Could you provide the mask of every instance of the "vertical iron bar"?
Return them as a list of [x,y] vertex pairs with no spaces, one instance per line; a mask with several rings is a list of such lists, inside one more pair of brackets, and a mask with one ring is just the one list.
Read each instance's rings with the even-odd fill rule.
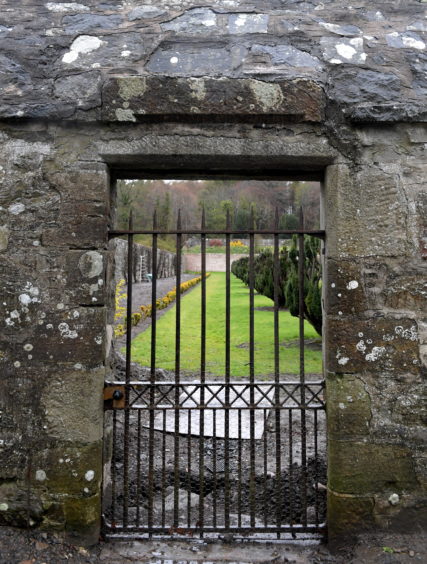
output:
[[254,243],[254,210],[252,206],[251,212],[249,236],[250,247],[249,252],[249,345],[249,364],[250,396],[250,525],[253,529],[255,525],[255,433],[255,391],[254,348],[254,341],[255,337],[254,326],[254,258],[255,254]]
[[291,529],[292,536],[293,534],[292,528],[294,519],[293,516],[293,494],[295,487],[293,479],[293,409],[289,409],[288,433],[289,451],[289,514],[289,522]]
[[112,480],[111,493],[112,497],[111,510],[112,518],[111,516],[112,525],[113,529],[117,523],[115,523],[116,517],[116,462],[115,457],[117,453],[117,411],[113,409],[113,425],[112,448],[111,473],[111,482]]
[[[230,269],[231,260],[230,251],[230,234],[226,233],[226,293],[225,316],[225,410],[224,433],[224,453],[225,503],[224,507],[225,519],[225,527],[227,531],[230,526],[230,478],[229,474],[230,470],[229,465],[229,428],[230,406],[230,310],[231,312]],[[230,220],[230,213],[227,208],[226,221],[226,227],[227,231],[231,229]]]
[[268,504],[267,489],[267,459],[268,461],[267,454],[267,409],[263,408],[263,422],[264,426],[263,441],[263,475],[264,473],[263,479],[264,493],[263,491],[264,525],[266,528],[267,524],[267,508]]
[[192,410],[188,408],[187,413],[187,526],[190,527],[191,525],[191,492],[192,494],[191,485],[191,422]]
[[[303,516],[302,523],[305,527],[307,524],[307,472],[306,447],[306,421],[305,388],[305,364],[304,321],[304,315],[305,307],[304,302],[305,268],[304,239],[304,234],[300,233],[298,236],[298,275],[299,297],[299,336],[300,358],[300,377],[301,393],[300,397],[301,423],[301,457],[302,481],[301,490],[302,512]],[[302,207],[301,206],[299,217],[299,228],[302,232],[304,228],[304,220]]]
[[[154,465],[154,423],[155,415],[154,411],[155,405],[155,391],[156,369],[156,345],[157,313],[156,305],[157,295],[157,255],[158,237],[157,233],[153,233],[152,240],[152,277],[151,300],[151,347],[150,370],[150,388],[149,411],[149,472],[148,515],[148,527],[150,531],[149,538],[151,538],[151,530],[153,527]],[[157,214],[155,209],[153,216],[153,231],[157,230]]]
[[139,527],[140,523],[140,509],[141,487],[141,410],[138,410],[137,433],[137,469],[136,492],[136,526]]
[[238,527],[241,528],[242,499],[242,435],[242,410],[238,408]]
[[206,228],[205,217],[205,209],[203,208],[202,213],[201,228],[202,232],[201,236],[201,274],[202,278],[201,283],[201,353],[200,380],[201,384],[200,389],[199,435],[199,515],[200,537],[203,538],[204,518],[204,482],[205,478],[204,473],[204,440],[205,442],[204,431],[205,399],[205,388],[204,386],[206,374],[206,236],[203,232]]
[[179,513],[179,441],[180,407],[179,399],[180,393],[180,345],[181,313],[181,245],[182,241],[181,226],[181,213],[179,209],[178,213],[177,224],[176,247],[176,315],[175,338],[175,403],[174,416],[175,420],[174,433],[174,527],[178,527]]
[[128,251],[127,278],[127,300],[126,339],[126,357],[125,380],[126,381],[125,390],[124,434],[124,454],[123,477],[123,525],[126,529],[128,525],[129,483],[129,412],[131,359],[132,320],[132,307],[133,263],[133,215],[131,210],[129,216],[128,230],[129,230],[127,250]]
[[213,487],[213,527],[216,528],[217,526],[217,450],[216,427],[216,410],[212,408],[213,426],[213,462],[212,466],[213,470],[213,478],[214,482]]
[[319,525],[319,500],[318,496],[319,492],[319,487],[318,482],[319,478],[318,473],[318,411],[314,409],[314,445],[315,467],[315,477],[314,475],[315,483],[315,524],[317,529]]
[[166,473],[166,409],[163,409],[162,426],[162,483],[161,496],[162,528],[165,528],[165,505]]
[[[282,497],[281,490],[281,432],[280,428],[281,424],[280,393],[280,360],[279,337],[279,300],[280,278],[279,234],[275,233],[274,238],[273,274],[274,290],[274,367],[275,389],[275,431],[276,453],[276,478],[275,482],[276,500],[276,526],[280,528],[281,522],[281,501]],[[276,207],[275,216],[275,230],[279,229],[279,212]],[[277,538],[280,538],[280,533],[277,533]]]

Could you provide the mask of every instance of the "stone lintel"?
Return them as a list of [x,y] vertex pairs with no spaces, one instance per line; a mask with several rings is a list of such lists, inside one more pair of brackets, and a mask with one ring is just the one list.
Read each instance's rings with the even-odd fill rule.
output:
[[255,118],[260,121],[322,122],[324,112],[324,94],[322,88],[313,81],[305,79],[297,79],[273,83],[252,79],[206,78],[132,77],[114,77],[107,81],[103,88],[102,105],[102,119],[109,121],[130,122],[161,119],[177,119],[181,121],[192,121],[196,120],[247,121]]

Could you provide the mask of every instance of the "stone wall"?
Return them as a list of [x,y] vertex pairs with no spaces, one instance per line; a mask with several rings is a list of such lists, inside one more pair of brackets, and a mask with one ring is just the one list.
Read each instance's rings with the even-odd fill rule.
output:
[[84,542],[96,541],[100,523],[103,433],[102,392],[111,340],[112,256],[107,237],[116,178],[128,176],[203,177],[212,175],[324,180],[324,221],[327,232],[324,291],[329,450],[328,525],[331,537],[377,527],[425,526],[426,455],[424,394],[427,362],[426,272],[427,244],[427,195],[425,189],[426,106],[425,1],[367,2],[272,0],[151,1],[21,2],[5,0],[0,15],[0,274],[1,280],[0,331],[0,522],[23,525],[29,520],[42,527],[66,531],[70,537]]
[[[152,273],[152,248],[134,242],[133,249],[133,282],[141,282],[141,273],[143,274],[141,267],[141,260],[145,265],[145,273]],[[114,279],[116,283],[123,279],[127,282],[127,275],[128,277],[127,266],[128,246],[126,241],[122,239],[114,239]],[[176,276],[176,255],[170,252],[158,249],[157,254],[157,278],[164,278]]]

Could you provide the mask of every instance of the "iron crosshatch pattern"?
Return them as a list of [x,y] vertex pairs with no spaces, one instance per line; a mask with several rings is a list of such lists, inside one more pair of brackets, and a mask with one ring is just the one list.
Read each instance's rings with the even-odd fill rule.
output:
[[[111,538],[176,537],[199,537],[231,535],[235,537],[277,539],[323,533],[326,529],[325,454],[321,444],[325,434],[324,382],[321,376],[308,380],[305,373],[304,306],[304,235],[325,239],[324,230],[305,230],[301,211],[299,229],[281,231],[277,212],[272,230],[255,230],[253,218],[247,231],[231,231],[228,215],[226,228],[220,235],[205,228],[204,213],[200,230],[182,230],[180,218],[174,231],[159,231],[154,215],[152,230],[134,230],[130,216],[128,229],[110,231],[110,238],[125,236],[128,241],[128,273],[126,335],[126,366],[124,379],[106,382],[106,409],[112,411],[111,505],[104,512],[104,533]],[[157,330],[156,314],[151,317],[151,359],[148,379],[132,381],[131,362],[133,239],[138,233],[152,236],[152,311],[156,312],[157,288],[156,259],[159,236],[166,234],[176,236],[176,289],[181,285],[182,235],[199,236],[201,241],[201,309],[200,372],[197,381],[183,379],[181,367],[181,294],[177,291],[175,311],[175,367],[171,381],[159,380],[156,362]],[[255,378],[254,269],[256,235],[273,236],[274,323],[274,376],[268,381]],[[282,375],[280,371],[279,314],[279,277],[280,239],[282,235],[298,235],[299,321],[299,376]],[[220,380],[209,379],[206,363],[207,328],[206,303],[206,244],[208,235],[225,237],[226,289],[224,298],[225,318],[225,354],[224,377]],[[248,380],[233,380],[230,366],[231,258],[231,238],[235,235],[249,239],[249,290],[248,311],[249,321]]]

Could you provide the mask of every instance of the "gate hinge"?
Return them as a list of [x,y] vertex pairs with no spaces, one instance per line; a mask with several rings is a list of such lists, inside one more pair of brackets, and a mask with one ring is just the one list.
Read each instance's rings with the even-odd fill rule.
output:
[[104,401],[104,410],[117,409],[124,409],[125,405],[125,385],[107,385],[104,389],[103,395]]

